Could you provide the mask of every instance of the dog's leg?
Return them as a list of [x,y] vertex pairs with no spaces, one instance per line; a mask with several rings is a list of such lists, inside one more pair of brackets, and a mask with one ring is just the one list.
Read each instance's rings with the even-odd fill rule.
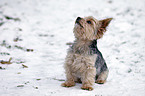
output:
[[72,73],[71,69],[72,71],[71,67],[73,63],[74,60],[73,57],[74,59],[73,54],[68,54],[66,58],[65,64],[64,68],[65,66],[65,70],[67,81],[66,79],[65,83],[62,83],[61,86],[66,87],[70,87],[75,85],[75,76],[72,75]]
[[100,73],[102,74],[100,74],[95,82],[99,84],[104,84],[105,83],[108,76],[109,71],[107,70],[102,72]]
[[82,87],[81,88],[85,90],[89,90],[89,91],[93,90],[92,86],[94,82],[95,84],[95,82],[96,68],[94,67],[90,67],[86,69],[83,73],[81,77],[82,83]]
[[71,73],[70,71],[66,71],[66,75],[67,79],[64,84],[63,82],[61,85],[64,87],[71,87],[75,85],[75,78]]

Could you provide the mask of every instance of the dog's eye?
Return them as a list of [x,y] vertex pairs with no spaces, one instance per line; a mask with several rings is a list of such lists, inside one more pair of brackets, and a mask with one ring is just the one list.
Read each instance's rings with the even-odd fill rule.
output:
[[91,24],[91,21],[87,21],[88,24]]

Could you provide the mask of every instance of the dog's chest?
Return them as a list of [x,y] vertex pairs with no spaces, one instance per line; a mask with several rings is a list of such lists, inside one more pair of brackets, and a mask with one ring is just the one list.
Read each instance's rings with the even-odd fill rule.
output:
[[95,67],[95,63],[97,58],[97,54],[91,55],[84,55],[86,56],[79,54],[73,54],[74,60],[74,61],[71,66],[72,71],[74,74],[75,75],[78,77],[79,77],[81,73],[85,73],[83,72],[87,70],[87,69],[91,69]]
[[69,51],[71,54],[73,58],[73,63],[71,65],[71,70],[74,74],[75,75],[78,77],[80,76],[80,74],[84,73],[84,71],[88,70],[86,69],[91,69],[95,67],[95,63],[98,56],[96,56],[98,55],[93,52],[95,51],[91,49],[94,47],[89,47],[93,44],[95,43],[89,42],[77,42],[73,44]]

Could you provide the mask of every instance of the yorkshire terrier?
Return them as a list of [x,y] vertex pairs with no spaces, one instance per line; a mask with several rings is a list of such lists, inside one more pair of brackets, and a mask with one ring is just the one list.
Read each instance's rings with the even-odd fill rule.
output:
[[109,18],[102,20],[98,20],[91,16],[90,16],[82,18],[80,17],[79,17],[76,19],[74,28],[73,32],[75,37],[75,40],[70,47],[68,51],[67,55],[65,59],[65,64],[64,64],[66,76],[67,79],[64,84],[63,82],[62,85],[64,87],[70,87],[75,85],[75,83],[80,82],[82,82],[82,86],[81,88],[85,90],[93,90],[92,86],[95,82],[99,84],[104,84],[108,76],[109,71],[107,67],[106,63],[100,51],[98,50],[97,45],[97,40],[101,38],[106,31],[106,29],[112,19],[113,18]]

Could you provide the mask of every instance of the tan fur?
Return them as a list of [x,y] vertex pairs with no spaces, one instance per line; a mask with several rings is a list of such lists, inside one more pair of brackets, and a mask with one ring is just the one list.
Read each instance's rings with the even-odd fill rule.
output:
[[[91,16],[87,17],[86,17],[81,20],[80,23],[83,27],[84,28],[79,28],[82,27],[77,24],[75,25],[74,30],[74,34],[76,38],[88,40],[92,40],[97,39],[96,37],[97,33],[96,30],[100,27],[99,22],[98,20]],[[85,21],[91,21],[92,24],[89,24]]]
[[108,77],[108,70],[103,72],[99,75],[99,76],[97,80],[95,82],[99,84],[104,84],[106,81],[106,77]]
[[75,85],[75,81],[77,81],[79,77],[80,79],[81,77],[81,80],[83,84],[82,89],[84,89],[84,86],[89,87],[90,87],[88,90],[92,90],[92,89],[91,85],[92,86],[95,81],[96,69],[94,66],[95,65],[96,57],[98,56],[93,56],[85,55],[87,56],[72,53],[68,53],[67,57],[66,58],[65,66],[66,72],[67,81],[66,82],[62,84],[62,86],[71,87],[70,84],[71,83],[73,87]]
[[[65,59],[65,64],[64,64],[66,76],[67,79],[65,83],[62,83],[62,86],[66,87],[70,87],[75,85],[75,82],[80,82],[80,79],[82,82],[82,87],[80,88],[87,90],[93,90],[92,86],[95,81],[96,72],[95,63],[97,56],[97,54],[90,55],[90,50],[89,46],[93,40],[95,40],[101,38],[103,35],[104,30],[105,32],[105,24],[102,28],[102,24],[106,23],[103,21],[99,21],[93,17],[91,16],[88,17],[82,18],[81,19],[79,22],[79,24],[77,23],[75,23],[74,32],[73,30],[76,39],[75,40],[73,44],[73,48],[70,48]],[[102,78],[104,74],[102,72],[102,77],[99,78]],[[91,22],[90,24],[86,22]]]

